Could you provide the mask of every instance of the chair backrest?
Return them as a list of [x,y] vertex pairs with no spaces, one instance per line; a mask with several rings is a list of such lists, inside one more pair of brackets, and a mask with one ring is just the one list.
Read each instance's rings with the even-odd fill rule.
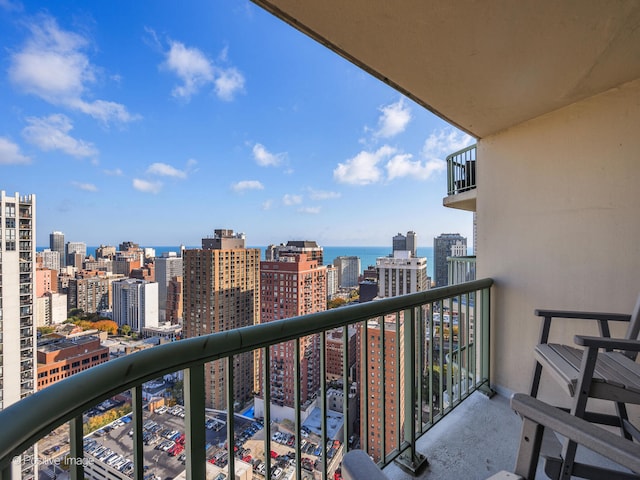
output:
[[[640,294],[631,313],[631,316],[625,338],[632,340],[638,340],[640,333]],[[635,361],[636,355],[637,357],[637,352],[630,352],[628,351],[624,354]]]

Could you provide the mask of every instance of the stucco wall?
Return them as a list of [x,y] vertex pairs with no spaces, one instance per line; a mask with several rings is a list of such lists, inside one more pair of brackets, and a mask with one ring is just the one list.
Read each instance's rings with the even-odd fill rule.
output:
[[[600,95],[530,121],[479,142],[477,213],[478,217],[478,278],[491,277],[495,279],[492,334],[493,349],[492,362],[493,381],[498,387],[513,391],[528,391],[534,363],[533,349],[539,334],[540,321],[533,314],[535,308],[552,308],[630,312],[640,289],[640,81],[636,81]],[[555,338],[571,342],[579,326],[575,323],[566,322],[553,332]],[[543,397],[558,397],[550,388],[554,382],[543,382]]]

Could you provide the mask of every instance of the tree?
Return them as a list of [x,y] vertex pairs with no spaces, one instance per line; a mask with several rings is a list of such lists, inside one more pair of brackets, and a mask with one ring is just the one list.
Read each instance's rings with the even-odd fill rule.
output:
[[128,325],[126,324],[121,327],[121,333],[124,335],[130,335],[131,331],[131,327]]
[[332,300],[328,301],[328,309],[331,309],[340,307],[346,304],[347,302],[344,298],[340,297],[337,297]]
[[102,319],[92,323],[93,327],[101,331],[107,332],[109,334],[113,335],[117,334],[118,326],[116,322],[111,320],[106,319]]
[[37,331],[42,335],[45,335],[50,334],[54,332],[55,328],[51,326],[39,326],[41,327],[37,327]]

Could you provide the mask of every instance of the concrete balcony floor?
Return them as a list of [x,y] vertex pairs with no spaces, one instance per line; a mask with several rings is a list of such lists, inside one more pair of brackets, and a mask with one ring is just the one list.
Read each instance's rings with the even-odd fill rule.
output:
[[[418,451],[427,457],[429,463],[416,478],[393,463],[384,469],[385,475],[391,480],[409,480],[414,478],[433,480],[483,480],[502,470],[513,471],[519,443],[522,420],[510,407],[508,397],[497,394],[490,398],[479,392],[475,392],[459,406],[450,413],[418,441]],[[604,458],[590,451],[578,448],[577,460],[610,468],[619,468]],[[553,434],[550,438],[546,437],[542,449],[546,451],[560,446]],[[542,459],[538,465],[537,479],[549,478],[543,472]]]

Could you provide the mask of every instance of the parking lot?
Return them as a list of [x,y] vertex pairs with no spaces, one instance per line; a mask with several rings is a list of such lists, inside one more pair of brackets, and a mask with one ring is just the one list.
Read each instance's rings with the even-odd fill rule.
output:
[[[178,477],[185,469],[186,458],[184,450],[185,412],[183,407],[179,405],[171,408],[161,407],[154,414],[145,411],[143,421],[143,447],[145,480],[168,480]],[[272,479],[281,480],[294,477],[296,461],[295,456],[295,435],[276,424],[272,425],[268,453],[264,452],[264,440],[265,430],[260,422],[236,414],[234,421],[236,442],[233,447],[236,457],[252,466],[254,480],[264,480],[266,458],[272,464]],[[127,415],[85,437],[85,457],[89,463],[87,473],[95,472],[95,477],[127,480],[133,477],[133,432],[130,422],[131,416]],[[340,442],[332,441],[321,447],[321,438],[303,428],[301,443],[301,466],[304,480],[318,477],[323,457],[326,453],[331,475],[339,465],[342,454]],[[227,421],[226,413],[206,411],[206,454],[208,462],[223,469],[228,465],[228,452],[226,447]],[[51,436],[48,447],[52,456],[61,454],[62,447],[68,447],[63,440],[68,438],[65,431]],[[60,444],[61,449],[55,453],[50,444]]]
[[[185,414],[184,407],[178,405],[172,408],[162,407],[154,413],[145,412],[142,437],[144,445],[145,480],[172,479],[179,475],[185,468],[186,458],[184,451],[184,420]],[[133,477],[133,431],[130,424],[130,414],[85,437],[85,455],[92,463],[87,470],[100,470],[100,474],[110,473],[108,477],[125,480]],[[225,466],[227,462],[225,445],[226,439],[226,414],[208,414],[205,423],[207,459],[221,467]],[[246,428],[252,421],[236,416],[235,423],[236,430]]]

